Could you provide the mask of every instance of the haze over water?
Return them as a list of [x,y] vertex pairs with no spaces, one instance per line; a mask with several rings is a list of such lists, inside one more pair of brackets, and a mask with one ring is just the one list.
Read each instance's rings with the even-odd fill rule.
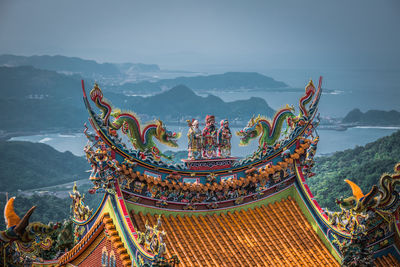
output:
[[304,70],[265,70],[262,73],[275,79],[286,83],[293,88],[300,88],[299,92],[270,92],[266,91],[256,92],[249,91],[239,92],[222,92],[214,91],[211,93],[220,97],[226,101],[231,101],[249,98],[251,96],[263,97],[272,108],[277,109],[283,107],[286,103],[294,106],[298,111],[298,101],[304,92],[304,88],[311,77],[317,87],[319,75],[323,76],[323,80],[322,89],[334,90],[332,93],[325,90],[320,101],[319,109],[321,116],[328,117],[344,117],[347,113],[355,108],[359,108],[364,112],[371,109],[384,110],[395,110],[400,111],[400,71],[392,70],[350,70],[344,71]]
[[[359,108],[364,112],[370,109],[390,110],[395,109],[400,111],[400,30],[400,2],[396,0],[379,1],[365,0],[344,1],[294,0],[272,1],[256,0],[251,2],[231,0],[211,1],[183,1],[179,0],[163,1],[120,1],[115,2],[97,0],[80,1],[76,0],[64,1],[15,1],[5,0],[0,2],[0,54],[35,55],[56,55],[75,56],[100,62],[136,62],[160,64],[161,69],[191,71],[205,73],[223,73],[229,71],[247,71],[258,72],[284,82],[294,88],[304,88],[310,77],[317,83],[320,74],[324,77],[323,88],[337,91],[322,96],[319,107],[321,116],[343,117],[354,108]],[[236,93],[212,92],[226,101],[242,99],[257,96],[264,98],[272,108],[276,109],[292,103],[298,111],[298,100],[304,90],[295,93],[240,92]],[[332,136],[325,137],[331,141],[333,135],[338,137],[335,147],[345,144],[349,147],[371,141],[383,135],[389,134],[390,130],[350,129],[344,132],[332,132]],[[320,153],[330,153],[331,148],[324,149],[323,135],[329,131],[322,131]],[[62,137],[56,137],[62,143]]]

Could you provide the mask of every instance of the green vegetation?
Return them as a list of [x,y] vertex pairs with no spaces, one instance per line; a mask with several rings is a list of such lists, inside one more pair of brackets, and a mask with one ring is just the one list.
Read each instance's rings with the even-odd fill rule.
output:
[[10,142],[4,141],[0,141],[0,175],[1,191],[6,192],[32,189],[61,184],[87,178],[88,174],[85,171],[91,168],[84,158],[75,156],[69,152],[62,153],[45,144],[16,141]]
[[[37,206],[30,220],[31,222],[38,221],[46,224],[50,222],[61,222],[64,220],[69,218],[71,214],[70,207],[72,201],[69,197],[61,198],[50,195],[39,195],[35,194],[30,196],[23,196],[17,195],[14,204],[15,212],[21,217],[33,206]],[[87,191],[82,188],[78,188],[81,194],[85,194],[85,205],[88,205],[95,212],[102,198],[103,194],[97,194],[91,195],[87,193]],[[5,194],[0,194],[0,210],[2,213],[6,203],[6,198]],[[4,230],[6,227],[4,219],[0,219],[0,230]],[[15,196],[13,193],[9,197]],[[72,192],[71,188],[70,192]]]
[[321,207],[326,207],[330,210],[339,209],[334,200],[342,196],[347,197],[352,195],[351,189],[343,179],[348,179],[358,184],[365,195],[371,189],[372,185],[377,184],[382,174],[386,172],[392,173],[394,165],[400,161],[400,130],[390,136],[384,137],[377,140],[362,147],[358,147],[335,153],[331,156],[327,157],[317,157],[314,171],[316,175],[308,180],[311,190]]
[[[43,223],[54,222],[60,222],[69,217],[70,205],[73,202],[68,198],[59,198],[52,196],[47,195],[43,196],[34,195],[29,197],[23,197],[17,196],[14,205],[15,210],[17,214],[21,217],[33,206],[37,206],[30,220],[31,222],[38,221]],[[2,213],[6,203],[6,198],[4,194],[0,194],[0,207]],[[6,228],[4,220],[0,218],[0,229],[3,230]],[[8,197],[15,196],[12,195]]]
[[[69,152],[62,153],[45,144],[37,143],[14,141],[12,142],[0,141],[0,181],[1,185],[0,200],[0,212],[4,208],[6,201],[5,192],[9,192],[9,197],[16,196],[15,207],[17,213],[21,218],[33,205],[37,206],[31,220],[46,223],[51,221],[58,222],[68,218],[70,211],[70,207],[71,201],[69,197],[62,198],[51,195],[45,193],[40,195],[30,192],[24,191],[68,183],[82,179],[88,179],[88,173],[85,171],[91,167],[84,158],[75,156]],[[85,192],[85,203],[90,207],[96,209],[102,194],[91,195],[87,193],[90,183],[83,186],[79,186],[78,189],[83,195]],[[69,186],[58,186],[53,188],[60,191],[62,190],[72,192],[72,184]],[[0,219],[0,230],[5,228],[4,220]],[[45,188],[50,192],[55,191],[51,188]],[[20,189],[23,192],[16,192]],[[68,195],[64,193],[58,195]]]

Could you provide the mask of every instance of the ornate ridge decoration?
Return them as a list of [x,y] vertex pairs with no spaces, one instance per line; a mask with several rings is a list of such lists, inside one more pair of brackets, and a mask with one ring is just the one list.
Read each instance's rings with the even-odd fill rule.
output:
[[[164,162],[160,158],[172,159],[161,152],[154,143],[153,137],[165,145],[174,147],[178,146],[176,141],[181,134],[168,131],[160,120],[153,122],[142,127],[136,114],[132,112],[122,112],[118,109],[113,109],[110,103],[103,97],[103,93],[96,83],[90,93],[90,98],[101,111],[99,116],[93,111],[87,99],[82,80],[82,86],[84,93],[84,100],[89,112],[92,125],[99,134],[96,138],[101,138],[123,157],[135,161],[149,164],[155,167],[161,167],[177,171],[193,170],[188,165],[198,164],[195,167],[202,171],[210,167],[209,164],[214,164],[214,170],[225,169],[239,169],[273,156],[294,143],[306,131],[311,131],[316,126],[312,123],[317,111],[317,107],[321,94],[322,76],[317,91],[311,80],[306,87],[304,96],[299,101],[300,112],[297,117],[293,114],[294,108],[287,106],[279,111],[272,122],[263,117],[252,118],[249,123],[253,127],[246,127],[247,135],[244,130],[238,132],[243,144],[254,138],[256,134],[260,134],[260,146],[254,154],[242,159],[232,158],[229,153],[221,153],[220,158],[228,162],[221,165],[219,161],[211,157],[212,161],[207,161],[210,157],[205,157],[207,165],[201,167],[204,162],[193,162],[200,160],[195,157],[185,161],[185,165],[181,163]],[[118,130],[127,135],[135,149],[128,149],[118,134]],[[227,120],[223,119],[221,127],[227,131],[226,139],[231,136]],[[278,140],[285,120],[288,126],[282,139]],[[202,135],[198,128],[196,134],[202,139],[210,137],[203,131]],[[207,115],[208,119],[216,118],[212,115]],[[197,123],[197,120],[192,120],[190,124]],[[112,122],[110,117],[115,117]],[[200,147],[200,152],[205,149]],[[228,155],[224,159],[222,155]]]
[[400,206],[399,195],[399,191],[396,190],[396,185],[400,184],[400,163],[398,162],[394,168],[394,174],[384,174],[380,177],[378,186],[374,185],[368,193],[364,195],[361,189],[356,184],[349,180],[345,180],[351,188],[353,193],[353,196],[347,198],[336,200],[342,210],[339,214],[339,212],[329,213],[329,218],[331,219],[331,223],[336,224],[340,227],[346,229],[350,229],[349,225],[354,217],[361,216],[365,217],[366,211],[371,211],[377,214],[386,220],[391,226],[395,221],[394,213]]
[[76,220],[80,221],[84,221],[86,220],[92,215],[93,209],[89,209],[89,207],[84,205],[85,196],[84,193],[81,197],[81,195],[77,188],[76,182],[74,182],[73,188],[73,192],[68,194],[72,200],[71,211],[72,209],[73,216]]
[[117,251],[120,256],[120,258],[124,267],[127,267],[132,265],[132,261],[130,256],[127,250],[124,246],[124,243],[122,242],[118,232],[113,222],[113,220],[109,215],[108,213],[104,215],[103,220],[102,220],[105,225],[106,232],[106,236],[111,240],[113,246]]
[[[259,152],[261,152],[263,157],[266,153],[267,147],[275,144],[281,134],[282,127],[284,122],[287,121],[288,127],[284,134],[288,134],[288,130],[293,131],[296,127],[305,125],[311,118],[309,119],[311,107],[307,108],[307,106],[313,98],[316,92],[316,89],[311,79],[305,89],[305,94],[299,101],[299,107],[300,113],[297,117],[293,114],[294,108],[287,105],[285,108],[278,110],[271,121],[265,117],[259,115],[256,117],[252,117],[245,128],[235,133],[241,137],[240,142],[242,146],[248,145],[251,140],[259,137]],[[318,93],[321,89],[321,80],[320,78]],[[314,99],[314,104],[317,99]]]
[[[104,124],[108,129],[109,133],[114,136],[118,136],[117,130],[121,129],[122,133],[127,135],[134,148],[142,152],[150,152],[156,160],[160,160],[160,156],[169,159],[171,158],[160,152],[153,140],[153,137],[163,144],[172,147],[176,147],[178,146],[176,142],[180,137],[181,134],[169,131],[165,128],[164,124],[160,119],[155,122],[150,122],[143,126],[135,113],[131,112],[122,112],[118,109],[113,110],[110,103],[107,100],[103,99],[103,93],[96,83],[90,94],[91,99],[102,112],[101,118]],[[115,118],[110,122],[110,116]]]
[[163,236],[167,234],[163,231],[161,231],[161,215],[159,215],[157,222],[157,224],[152,227],[148,225],[148,221],[146,221],[145,228],[146,228],[145,232],[142,232],[138,231],[138,243],[143,246],[143,247],[146,251],[151,253],[155,255],[156,259],[157,258],[163,257],[166,251],[166,246],[163,240]]
[[[341,208],[340,212],[328,212],[329,222],[340,230],[350,233],[352,239],[340,241],[336,235],[333,235],[333,243],[338,246],[343,256],[342,266],[373,266],[373,256],[374,251],[388,244],[387,242],[375,242],[377,240],[382,240],[388,238],[388,233],[393,232],[396,225],[396,217],[399,213],[400,203],[399,199],[400,195],[396,188],[400,183],[400,163],[397,163],[394,168],[394,174],[385,173],[381,176],[377,185],[373,185],[370,191],[365,195],[359,186],[350,180],[345,180],[352,189],[353,196],[346,198],[342,198],[336,201]],[[374,242],[377,243],[374,247],[370,244]]]
[[[223,187],[234,188],[250,182],[255,183],[260,181],[263,179],[269,179],[269,175],[279,172],[287,167],[302,155],[306,153],[307,149],[310,145],[311,141],[307,139],[304,139],[304,143],[298,149],[276,165],[267,165],[263,168],[261,168],[256,171],[247,171],[245,178],[221,180],[220,182],[216,182],[214,173],[211,173],[207,176],[210,181],[206,184],[177,182],[170,179],[162,180],[159,178],[140,173],[139,171],[134,172],[134,168],[130,168],[125,164],[120,165],[116,162],[116,170],[119,174],[120,184],[124,184],[123,181],[127,179],[121,177],[129,177],[130,181],[138,180],[150,184],[172,187],[178,189],[193,191],[210,190],[214,190],[221,186]],[[174,177],[173,173],[170,177]]]
[[288,117],[295,117],[293,107],[286,106],[286,107],[278,111],[275,115],[273,119],[272,123],[265,117],[261,117],[259,114],[255,119],[254,115],[250,120],[247,125],[243,130],[236,132],[236,135],[240,136],[240,145],[244,146],[249,144],[252,139],[259,137],[259,147],[261,148],[268,145],[274,145],[280,136],[283,124]]
[[60,227],[60,224],[53,224],[51,223],[47,225],[39,222],[35,222],[29,223],[29,220],[36,207],[34,206],[24,215],[22,219],[14,212],[14,203],[15,197],[11,197],[5,205],[4,213],[7,229],[0,232],[0,255],[5,256],[8,254],[12,263],[21,264],[28,263],[34,259],[39,258],[40,252],[50,250],[55,240],[52,238],[52,234]]

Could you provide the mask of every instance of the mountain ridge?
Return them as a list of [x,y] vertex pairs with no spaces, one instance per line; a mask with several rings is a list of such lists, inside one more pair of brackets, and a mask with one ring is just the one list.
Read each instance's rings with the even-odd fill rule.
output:
[[219,90],[225,91],[234,90],[271,90],[286,89],[289,87],[285,82],[277,81],[272,78],[256,72],[227,72],[222,74],[215,74],[204,76],[204,75],[188,77],[179,77],[171,79],[163,79],[156,81],[144,81],[137,83],[127,83],[120,85],[118,90],[121,90],[127,92],[160,92],[178,85],[185,85],[195,91],[199,92],[203,92]]
[[[184,116],[189,116],[199,118],[205,117],[207,115],[212,114],[221,119],[224,118],[234,119],[238,117],[243,120],[249,119],[253,114],[262,114],[270,117],[274,114],[274,110],[270,107],[264,99],[255,97],[245,100],[240,100],[229,102],[225,102],[220,98],[210,94],[205,97],[196,95],[191,89],[184,85],[179,85],[169,90],[149,97],[138,97],[130,99],[127,107],[135,111],[142,110],[146,107],[150,106],[154,107],[147,111],[148,115],[161,116],[161,118],[168,119],[168,116],[176,118]],[[167,116],[163,116],[163,114],[169,114]]]
[[360,109],[356,108],[351,111],[343,118],[342,123],[348,124],[368,126],[400,126],[400,112],[393,110],[388,111],[378,110],[369,110],[363,113]]
[[[0,67],[0,90],[5,97],[0,99],[0,131],[41,131],[57,129],[81,128],[87,117],[87,112],[82,101],[82,94],[79,75],[70,76],[47,70],[42,70],[29,66],[21,67]],[[167,122],[172,121],[182,123],[193,117],[201,118],[209,114],[213,114],[220,118],[238,119],[245,123],[251,116],[259,114],[270,116],[274,115],[274,110],[261,98],[253,98],[231,102],[224,102],[221,98],[211,95],[205,97],[199,96],[186,86],[179,86],[171,91],[165,91],[150,97],[130,96],[106,91],[105,95],[117,107],[134,111],[141,116],[143,122],[157,117]],[[87,92],[89,92],[92,82],[88,81]]]
[[49,186],[65,183],[87,178],[86,171],[89,167],[86,161],[83,157],[74,156],[71,152],[60,152],[48,145],[40,143],[34,143],[22,141],[0,141],[0,158],[1,156],[0,166],[1,170],[0,175],[0,179],[2,186],[2,191],[11,191],[24,190]]
[[87,77],[92,77],[98,75],[112,76],[113,75],[122,75],[134,71],[139,72],[160,71],[159,66],[155,64],[133,63],[99,63],[94,60],[83,59],[78,57],[70,57],[59,55],[52,56],[48,55],[20,56],[8,54],[0,55],[0,66],[10,66],[14,67],[30,65],[36,68],[60,72],[69,72],[75,74],[80,74]]

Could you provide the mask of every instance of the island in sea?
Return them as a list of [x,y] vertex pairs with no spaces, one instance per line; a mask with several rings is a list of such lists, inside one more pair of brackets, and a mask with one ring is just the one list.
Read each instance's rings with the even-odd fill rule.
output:
[[280,81],[277,81],[272,78],[256,72],[229,72],[221,74],[205,75],[190,77],[179,77],[172,79],[163,79],[155,81],[144,81],[137,83],[126,83],[114,88],[113,90],[117,90],[125,92],[127,94],[136,94],[144,92],[150,93],[158,92],[169,89],[182,84],[187,86],[197,92],[226,91],[260,91],[265,90],[270,91],[274,91],[278,90],[283,91],[294,90],[285,83]]
[[[82,104],[81,75],[66,75],[54,71],[39,69],[29,66],[19,67],[0,67],[0,89],[4,96],[0,100],[0,118],[2,122],[0,129],[3,138],[7,138],[11,135],[28,134],[46,131],[58,132],[68,130],[81,130],[83,124],[87,119],[87,114]],[[274,111],[263,98],[253,97],[246,100],[241,100],[230,102],[224,102],[221,98],[211,95],[205,97],[197,95],[188,87],[181,84],[170,89],[148,97],[136,96],[129,96],[119,93],[107,92],[107,96],[112,103],[124,109],[133,111],[138,113],[143,122],[159,118],[168,123],[185,123],[187,119],[197,118],[202,120],[207,114],[213,114],[219,119],[228,119],[234,124],[245,124],[254,114],[273,115]],[[93,81],[86,81],[87,91],[92,87]]]

